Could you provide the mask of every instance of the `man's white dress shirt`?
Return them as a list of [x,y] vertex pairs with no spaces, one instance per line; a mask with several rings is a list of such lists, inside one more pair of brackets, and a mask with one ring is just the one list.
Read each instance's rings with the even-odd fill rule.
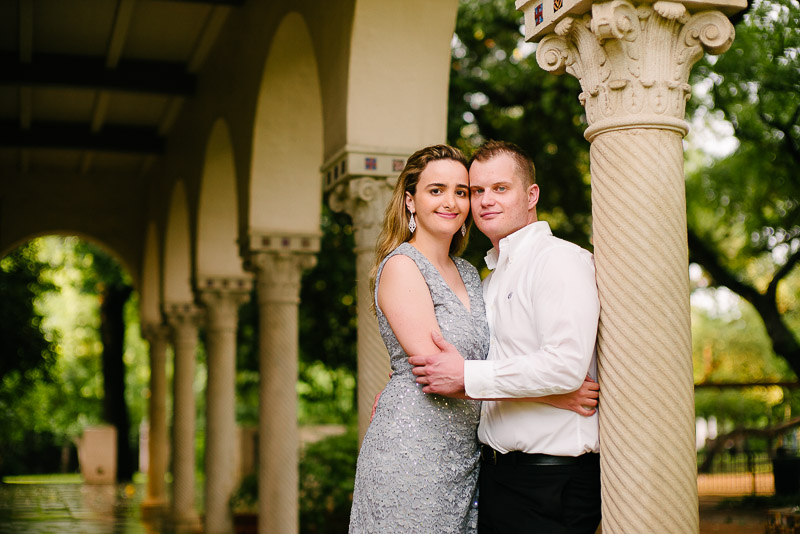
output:
[[[548,223],[540,220],[527,226],[501,240],[498,249],[491,249],[484,260],[493,272],[482,283],[491,337],[489,352],[486,361],[466,361],[464,378],[466,394],[473,398],[488,399],[536,397],[570,392],[579,389],[588,373],[596,379],[595,345],[599,313],[599,302],[592,254],[578,246],[553,236]],[[484,401],[478,433],[479,440],[502,453],[517,451],[563,456],[578,456],[586,452],[599,452],[597,413],[589,417],[538,402],[505,400],[501,401]]]

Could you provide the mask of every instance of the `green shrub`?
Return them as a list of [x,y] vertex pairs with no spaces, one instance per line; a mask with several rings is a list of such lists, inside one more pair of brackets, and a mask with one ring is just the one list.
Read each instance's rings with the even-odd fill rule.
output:
[[302,453],[299,466],[300,488],[300,534],[327,534],[347,532],[353,492],[358,446],[357,428],[351,425],[345,434],[330,437],[307,446]]

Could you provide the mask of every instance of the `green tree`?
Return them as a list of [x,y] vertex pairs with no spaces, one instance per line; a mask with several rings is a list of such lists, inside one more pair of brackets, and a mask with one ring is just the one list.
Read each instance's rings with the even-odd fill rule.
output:
[[711,90],[706,94],[698,93],[693,103],[697,113],[720,117],[730,122],[739,145],[734,153],[687,176],[687,200],[690,258],[706,270],[713,284],[727,287],[751,303],[763,322],[774,352],[787,360],[796,375],[800,375],[800,351],[797,285],[786,280],[797,274],[796,264],[800,258],[800,71],[800,6],[796,0],[757,0],[736,27],[736,38],[731,49],[717,59],[708,57],[695,68],[693,82]]
[[32,432],[24,417],[16,408],[16,402],[39,383],[49,383],[53,381],[52,373],[56,358],[52,339],[47,339],[42,329],[43,316],[35,305],[36,298],[54,287],[44,279],[43,272],[47,266],[37,259],[38,246],[30,242],[13,251],[0,260],[0,475],[16,473],[18,469],[28,467],[32,459],[30,455],[42,452],[39,446],[43,440],[53,441]]

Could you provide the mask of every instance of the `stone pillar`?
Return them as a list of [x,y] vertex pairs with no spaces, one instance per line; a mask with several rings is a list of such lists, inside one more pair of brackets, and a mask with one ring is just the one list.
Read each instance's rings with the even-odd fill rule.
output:
[[[388,354],[379,332],[378,325],[371,307],[374,297],[370,289],[369,275],[375,260],[375,249],[387,206],[391,197],[396,178],[405,164],[406,156],[386,154],[373,155],[356,153],[349,153],[344,155],[328,169],[326,179],[329,206],[335,211],[348,213],[352,217],[355,231],[357,311],[358,318],[357,345],[357,383],[359,438],[362,439],[368,427],[375,395],[382,390],[388,380],[390,365]],[[359,175],[349,175],[347,169],[352,169]]]
[[298,532],[298,442],[296,386],[298,371],[298,306],[302,271],[313,266],[317,258],[311,254],[319,249],[319,236],[285,236],[264,235],[250,238],[249,267],[256,272],[259,318],[259,356],[260,364],[258,477],[259,481],[259,532],[293,534]]
[[149,429],[148,450],[149,460],[146,493],[142,503],[143,513],[147,515],[159,515],[166,511],[167,501],[165,477],[168,463],[168,440],[166,406],[167,383],[166,376],[166,352],[169,330],[166,325],[152,323],[142,325],[142,334],[149,344],[150,380],[149,385],[150,393],[148,409]]
[[205,305],[206,323],[207,382],[206,391],[205,494],[204,534],[227,534],[234,530],[230,511],[229,500],[237,485],[237,433],[235,409],[236,333],[239,306],[248,300],[253,281],[248,277],[216,277],[199,280],[200,298]]
[[691,67],[706,51],[717,54],[727,50],[733,38],[733,27],[722,12],[708,9],[717,5],[730,13],[737,11],[738,0],[637,3],[621,0],[598,3],[570,0],[518,0],[517,6],[525,12],[528,40],[541,40],[536,53],[539,66],[558,75],[566,71],[579,79],[583,92],[578,96],[585,108],[589,126],[585,134],[590,143],[595,258],[601,306],[598,346],[601,393],[600,428],[604,533],[689,533],[698,531],[694,413],[686,222],[682,140],[688,129],[683,113],[692,88],[687,83]]
[[172,329],[172,340],[174,351],[173,394],[172,465],[173,480],[172,485],[172,508],[171,519],[177,532],[192,532],[200,529],[199,516],[195,507],[195,438],[196,406],[193,387],[199,322],[201,317],[201,310],[191,303],[165,305],[165,314]]

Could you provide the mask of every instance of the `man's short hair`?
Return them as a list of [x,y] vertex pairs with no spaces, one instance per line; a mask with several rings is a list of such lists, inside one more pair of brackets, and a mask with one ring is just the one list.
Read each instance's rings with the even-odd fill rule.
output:
[[536,183],[535,167],[531,158],[517,145],[511,142],[490,140],[481,145],[472,155],[469,161],[469,167],[475,161],[485,162],[503,154],[507,155],[513,159],[517,168],[519,177],[526,188]]

